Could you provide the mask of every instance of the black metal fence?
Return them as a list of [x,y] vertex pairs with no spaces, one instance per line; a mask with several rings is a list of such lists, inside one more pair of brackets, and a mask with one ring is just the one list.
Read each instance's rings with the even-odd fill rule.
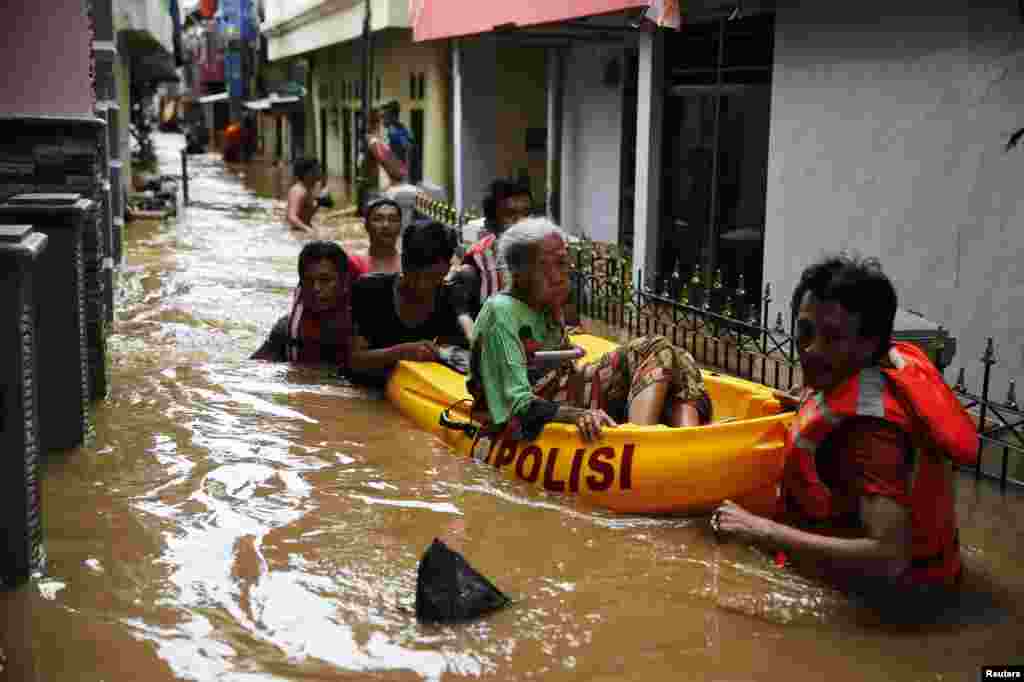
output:
[[[699,271],[686,279],[677,272],[665,278],[634,268],[628,249],[584,239],[571,244],[573,288],[581,316],[599,324],[606,335],[624,337],[659,334],[686,349],[704,366],[779,389],[789,390],[802,383],[794,332],[795,319],[784,320],[782,312],[777,312],[774,321],[768,320],[773,294],[770,282],[761,293],[747,290],[742,276],[735,287],[725,286],[719,273],[714,273],[709,287]],[[980,362],[984,364],[981,393],[974,393],[965,386],[965,369],[961,363],[953,389],[979,426],[979,457],[973,469],[976,477],[997,480],[1003,488],[1009,483],[1024,488],[1024,414],[1015,397],[1015,381],[1011,380],[1006,398],[1000,402],[991,396],[992,371],[997,364],[993,341],[990,337]],[[416,206],[417,212],[459,230],[473,216],[456,212],[451,206],[419,196]],[[948,338],[942,331],[923,346],[942,372]],[[984,464],[999,456],[999,474],[986,470]],[[1016,461],[1016,477],[1010,470],[1011,460]]]
[[[1009,380],[1007,395],[1003,401],[993,400],[990,396],[992,372],[997,363],[993,339],[988,337],[986,348],[980,360],[984,365],[982,377],[982,389],[980,393],[973,393],[965,386],[965,371],[963,367],[959,368],[953,389],[967,408],[978,416],[980,444],[978,461],[975,467],[976,477],[997,478],[1004,489],[1008,481],[1018,486],[1024,486],[1024,481],[1010,476],[1008,469],[1011,452],[1016,460],[1018,472],[1024,472],[1024,414],[1017,402],[1015,394],[1015,380]],[[984,460],[1001,454],[999,476],[984,471]]]
[[631,259],[614,247],[584,240],[573,245],[574,263],[573,279],[581,315],[603,323],[627,336],[658,334],[685,348],[700,362],[708,366],[779,389],[788,390],[801,382],[791,319],[787,330],[780,312],[772,326],[768,318],[772,294],[770,285],[753,302],[741,279],[737,288],[726,287],[717,274],[708,288],[698,273],[684,283],[670,281],[659,289],[657,276],[645,276],[641,268],[634,277]]

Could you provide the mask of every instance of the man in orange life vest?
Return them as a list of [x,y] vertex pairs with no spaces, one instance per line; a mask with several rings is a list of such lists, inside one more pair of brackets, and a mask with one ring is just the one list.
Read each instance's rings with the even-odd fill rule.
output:
[[[812,265],[803,272],[790,304],[797,319],[796,335],[804,384],[797,416],[789,433],[779,506],[786,523],[757,516],[726,500],[711,516],[715,533],[735,533],[790,552],[841,581],[877,577],[899,585],[958,585],[962,574],[955,509],[952,463],[972,463],[977,456],[978,440],[975,425],[925,353],[914,345],[890,341],[897,304],[896,291],[875,260],[840,255]],[[828,536],[814,528],[828,526]]]

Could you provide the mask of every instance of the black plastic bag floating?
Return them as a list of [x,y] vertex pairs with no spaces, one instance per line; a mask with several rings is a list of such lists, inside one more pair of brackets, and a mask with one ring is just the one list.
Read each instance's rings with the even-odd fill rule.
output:
[[468,564],[461,554],[450,549],[436,537],[421,559],[418,570],[415,610],[417,619],[423,622],[450,623],[474,619],[508,605],[511,600]]

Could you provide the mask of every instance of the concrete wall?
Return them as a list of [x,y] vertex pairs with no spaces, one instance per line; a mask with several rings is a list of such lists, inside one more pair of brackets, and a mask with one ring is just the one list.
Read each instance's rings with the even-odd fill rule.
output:
[[128,30],[141,31],[149,34],[166,51],[173,54],[173,28],[172,19],[164,4],[164,0],[114,0],[113,4],[114,20],[115,26],[120,30]]
[[488,184],[497,177],[515,177],[523,167],[528,171],[535,203],[543,203],[546,183],[546,148],[528,153],[526,146],[526,131],[530,128],[545,128],[547,124],[546,69],[546,56],[544,48],[519,46],[500,42],[489,36],[461,40],[463,92],[462,141],[463,187],[465,207],[480,212]]
[[[423,178],[442,186],[449,185],[451,157],[448,129],[449,107],[449,50],[447,42],[413,43],[411,29],[393,29],[374,33],[374,76],[372,84],[373,104],[377,106],[392,101],[398,101],[401,108],[400,120],[411,130],[411,108],[424,110],[424,140],[417,141],[423,145]],[[327,140],[329,169],[332,176],[341,176],[343,167],[342,115],[338,113],[339,127],[333,126],[333,106],[361,111],[362,99],[356,96],[354,85],[362,79],[362,46],[360,41],[352,41],[316,51],[312,56],[314,61],[311,94],[307,101],[313,108],[311,120],[315,144],[306,154],[320,156],[321,119],[324,109],[328,110]],[[423,100],[411,98],[409,82],[411,74],[425,74],[424,96]],[[380,98],[376,97],[376,81],[379,76],[381,83]],[[326,98],[320,96],[326,84]],[[351,96],[345,98],[346,90]]]
[[953,370],[963,364],[974,389],[980,390],[981,357],[987,335],[995,338],[999,360],[993,386],[1001,398],[1008,378],[1024,378],[1024,269],[1020,264],[1024,241],[1024,148],[1007,153],[1002,148],[1009,134],[1024,123],[1024,32],[1016,3],[1008,0],[979,7],[965,0],[902,2],[902,16],[892,16],[892,3],[870,0],[859,3],[782,2],[777,15],[767,207],[765,278],[774,284],[778,305],[788,298],[802,268],[826,249],[851,248],[879,257],[896,284],[902,305],[946,326],[960,343]]
[[[266,20],[263,25],[268,37],[268,53],[271,61],[326,48],[358,38],[362,34],[365,11],[365,3],[361,0],[329,3],[324,0],[270,0],[267,4]],[[410,28],[407,0],[372,0],[371,28],[376,31],[392,28]],[[319,10],[328,5],[332,5],[322,18],[317,15]],[[285,28],[283,32],[276,31],[276,27]]]
[[565,58],[565,87],[563,128],[562,197],[562,226],[575,234],[585,234],[598,241],[613,242],[618,241],[622,132],[622,84],[611,87],[602,82],[605,61],[612,56],[624,57],[623,48],[579,45],[567,50]]
[[488,183],[498,176],[498,132],[494,125],[500,105],[496,85],[498,77],[497,62],[497,41],[490,37],[460,40],[460,59],[462,78],[462,137],[461,141],[462,177],[464,207],[482,214],[482,206]]
[[526,148],[526,133],[529,128],[542,129],[547,126],[547,87],[546,50],[542,48],[499,44],[496,56],[501,93],[493,124],[497,135],[496,162],[499,175],[513,178],[524,168],[528,171],[532,193],[536,204],[543,204],[545,194],[547,166],[547,152],[546,145],[537,150],[528,152]]
[[89,75],[91,36],[82,0],[12,0],[4,5],[3,14],[8,24],[0,45],[0,60],[5,66],[0,72],[0,112],[7,114],[31,114],[92,115],[94,110],[94,94]]

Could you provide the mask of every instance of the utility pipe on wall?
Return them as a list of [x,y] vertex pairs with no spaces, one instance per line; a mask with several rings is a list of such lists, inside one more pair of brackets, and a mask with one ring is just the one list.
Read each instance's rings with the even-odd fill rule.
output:
[[365,205],[373,179],[370,175],[371,164],[370,159],[370,153],[367,143],[371,109],[372,42],[372,29],[371,25],[372,15],[371,0],[366,0],[363,29],[362,74],[362,92],[363,128],[361,138],[357,143],[363,152],[362,176],[358,193],[359,208]]
[[465,210],[464,200],[463,177],[463,112],[463,101],[462,97],[463,89],[461,61],[461,45],[459,40],[455,38],[452,42],[452,123],[454,155],[454,198],[456,210],[460,214]]

